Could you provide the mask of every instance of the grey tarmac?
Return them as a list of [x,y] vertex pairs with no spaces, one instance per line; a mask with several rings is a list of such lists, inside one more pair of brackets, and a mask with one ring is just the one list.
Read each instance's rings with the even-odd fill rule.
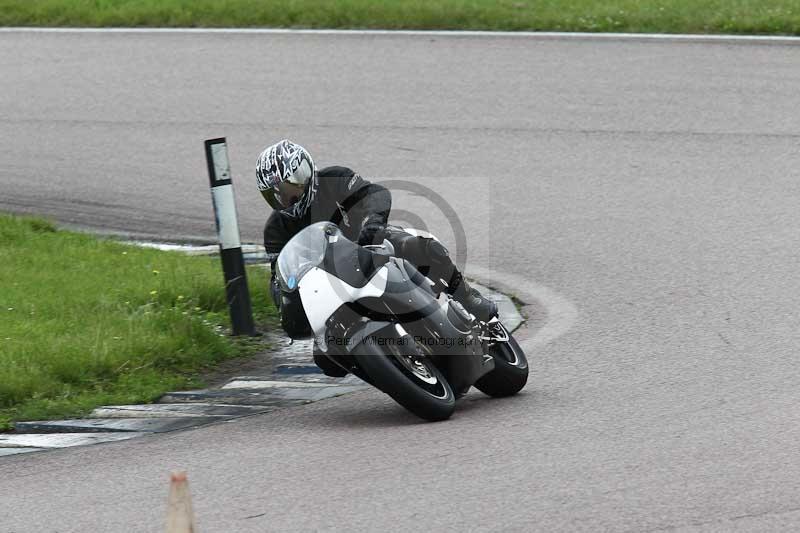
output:
[[[485,281],[516,280],[519,300],[549,301],[551,315],[535,316],[520,335],[529,351],[533,374],[524,394],[503,401],[470,394],[449,422],[424,425],[373,389],[189,431],[0,459],[0,531],[162,531],[169,470],[188,469],[199,528],[204,531],[326,530],[347,529],[391,530],[736,531],[800,529],[800,367],[797,360],[800,233],[800,71],[797,45],[516,38],[476,36],[0,33],[0,209],[51,215],[64,224],[163,239],[208,241],[215,235],[201,141],[227,135],[244,239],[256,243],[267,212],[252,183],[255,158],[262,146],[286,135],[308,146],[319,164],[347,164],[374,179],[409,178],[443,195],[459,215],[468,236],[468,269]],[[450,244],[455,241],[444,215],[427,198],[400,192],[394,206],[405,222],[422,218]]]

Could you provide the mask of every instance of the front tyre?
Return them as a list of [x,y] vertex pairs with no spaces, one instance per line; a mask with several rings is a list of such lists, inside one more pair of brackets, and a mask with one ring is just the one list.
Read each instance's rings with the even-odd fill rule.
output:
[[410,351],[416,351],[413,339],[404,345],[381,346],[367,339],[354,348],[353,354],[359,367],[370,377],[375,386],[392,397],[395,401],[420,418],[430,421],[439,421],[448,419],[455,410],[455,396],[450,385],[439,370],[428,358],[421,355],[403,355]]
[[494,397],[507,397],[518,393],[526,385],[529,373],[528,364],[525,354],[513,336],[509,334],[508,341],[495,344],[489,350],[489,354],[494,358],[495,368],[476,382],[475,387],[485,394]]

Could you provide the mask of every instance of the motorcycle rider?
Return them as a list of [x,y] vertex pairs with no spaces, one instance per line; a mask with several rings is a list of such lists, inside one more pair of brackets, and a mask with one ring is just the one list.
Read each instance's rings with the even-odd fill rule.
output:
[[[268,257],[273,266],[272,293],[277,306],[279,290],[274,275],[274,265],[283,246],[296,234],[309,225],[323,221],[336,223],[347,238],[363,245],[382,244],[385,238],[394,246],[396,255],[407,260],[480,320],[489,321],[497,314],[496,304],[471,288],[451,259],[448,250],[437,240],[410,234],[400,228],[387,225],[391,207],[391,193],[381,185],[367,181],[349,168],[341,166],[329,166],[317,171],[310,153],[301,146],[285,139],[262,150],[258,159],[256,173],[258,189],[273,209],[264,227],[264,243]],[[315,362],[328,374],[340,375],[340,368],[315,355]]]

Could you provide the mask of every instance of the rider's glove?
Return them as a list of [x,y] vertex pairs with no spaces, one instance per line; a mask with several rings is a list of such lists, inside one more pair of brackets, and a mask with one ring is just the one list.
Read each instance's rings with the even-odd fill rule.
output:
[[376,221],[370,222],[364,224],[358,238],[358,243],[360,246],[375,245],[381,245],[385,238],[386,232],[386,228],[384,224]]

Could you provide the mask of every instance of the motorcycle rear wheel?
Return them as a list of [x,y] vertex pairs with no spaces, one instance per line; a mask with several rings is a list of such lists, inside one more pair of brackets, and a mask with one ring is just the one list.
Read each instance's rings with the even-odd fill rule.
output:
[[427,357],[415,355],[409,356],[403,353],[415,348],[414,340],[410,339],[411,344],[399,345],[395,343],[386,343],[382,346],[367,339],[354,348],[353,354],[359,367],[370,377],[375,386],[392,397],[395,401],[420,418],[430,421],[440,421],[448,419],[453,413],[455,408],[455,396],[450,385],[439,370]]
[[483,393],[493,397],[507,397],[517,394],[526,385],[529,372],[528,362],[524,352],[511,334],[507,342],[497,343],[489,349],[489,354],[494,358],[495,369],[481,378],[475,383],[475,387]]

